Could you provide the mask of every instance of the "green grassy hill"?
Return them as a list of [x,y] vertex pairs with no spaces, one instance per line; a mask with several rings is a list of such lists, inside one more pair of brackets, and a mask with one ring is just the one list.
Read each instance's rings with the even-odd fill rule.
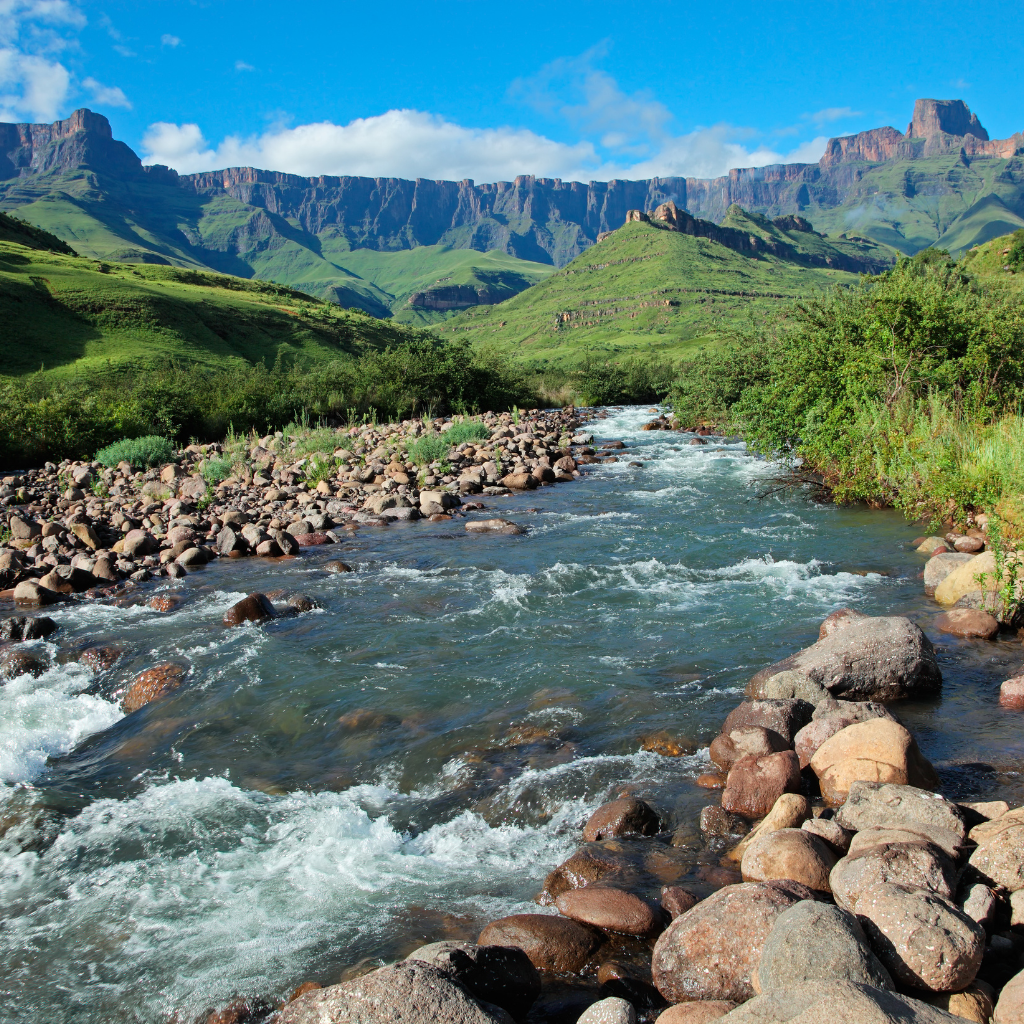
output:
[[294,290],[276,285],[167,266],[114,264],[53,252],[37,239],[35,246],[0,240],[0,374],[14,377],[43,369],[56,376],[81,371],[103,371],[127,364],[164,363],[168,360],[211,367],[274,362],[280,356],[309,364],[403,343],[420,334],[413,329],[342,309]]
[[[571,366],[587,353],[599,359],[634,354],[673,359],[745,325],[766,321],[785,304],[833,284],[855,283],[858,274],[806,265],[768,255],[752,257],[701,237],[694,237],[643,222],[631,222],[616,231],[539,284],[498,305],[472,309],[432,329],[441,336],[466,335],[477,345],[497,348],[538,369]],[[869,243],[850,243],[873,253],[881,260],[888,251]],[[805,241],[821,254],[830,241]]]

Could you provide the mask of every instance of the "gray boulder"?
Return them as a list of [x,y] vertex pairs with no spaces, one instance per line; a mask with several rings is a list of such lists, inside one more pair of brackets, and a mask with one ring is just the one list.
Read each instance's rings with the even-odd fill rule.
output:
[[930,596],[934,594],[935,588],[951,573],[960,566],[970,561],[975,556],[969,553],[953,552],[942,552],[929,559],[924,568],[924,585],[925,593]]
[[407,961],[396,965],[382,968],[355,980],[309,992],[286,1005],[275,1024],[514,1024],[513,1019],[502,1009],[480,1003],[459,983],[437,968],[418,961]]
[[783,672],[796,672],[821,685],[834,696],[850,700],[872,700],[887,701],[933,693],[941,686],[941,673],[938,667],[933,646],[918,626],[905,617],[867,617],[853,621],[807,648],[755,674],[750,681],[748,692],[756,692],[766,681]]
[[466,942],[441,941],[421,947],[409,955],[405,961],[420,961],[430,964],[461,984],[479,1000],[499,1006],[518,1019],[525,1016],[541,991],[541,979],[539,973],[523,950],[517,947],[503,946],[481,946]]
[[933,992],[957,992],[967,987],[974,979],[980,966],[985,945],[985,930],[951,901],[935,893],[906,886],[881,883],[863,892],[857,903],[857,912],[878,957],[898,984]]
[[963,1019],[915,999],[869,986],[848,982],[826,982],[814,981],[798,987],[766,993],[753,999],[721,1018],[721,1024],[851,1024],[964,1024]]
[[764,946],[758,972],[761,993],[787,989],[813,981],[849,981],[888,990],[893,989],[892,978],[871,950],[863,930],[854,915],[837,907],[814,901],[801,901],[779,916]]
[[591,1005],[577,1020],[577,1024],[636,1024],[637,1017],[634,1007],[626,1000],[619,997],[610,997],[599,1001]]
[[913,827],[917,824],[938,826],[953,833],[962,840],[968,834],[964,811],[956,804],[935,793],[915,787],[893,783],[854,781],[851,785],[847,799],[837,812],[836,819],[843,827],[856,831],[878,826],[893,828]]
[[879,883],[891,883],[929,890],[950,899],[956,890],[957,872],[954,863],[941,849],[926,842],[908,842],[871,846],[856,854],[852,854],[839,861],[832,870],[829,881],[835,901],[840,907],[860,914],[860,902],[864,893]]

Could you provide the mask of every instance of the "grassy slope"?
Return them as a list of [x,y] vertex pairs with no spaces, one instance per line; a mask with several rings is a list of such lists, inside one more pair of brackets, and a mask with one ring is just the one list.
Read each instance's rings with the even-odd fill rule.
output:
[[989,195],[996,195],[1009,209],[1024,212],[1024,160],[1018,157],[1009,159],[975,158],[967,165],[955,154],[876,165],[850,165],[850,171],[861,174],[856,186],[857,194],[842,206],[829,208],[810,203],[802,212],[818,229],[832,235],[850,233],[871,238],[910,254],[932,245],[953,227],[960,217],[973,221],[973,227],[956,236],[956,249],[962,249],[991,238],[991,229],[986,228],[987,221],[1001,217],[1003,212],[994,207],[969,213],[978,201]]
[[342,310],[297,292],[273,285],[162,266],[99,263],[0,240],[0,365],[5,375],[20,375],[44,368],[59,374],[81,369],[100,370],[128,362],[161,362],[169,359],[209,366],[275,361],[278,355],[312,362],[402,343],[413,335],[408,328]]
[[639,223],[629,223],[533,288],[499,305],[471,310],[434,328],[436,333],[467,332],[474,343],[497,347],[538,368],[570,365],[587,352],[601,358],[630,353],[676,358],[701,345],[717,340],[726,332],[772,315],[783,303],[835,283],[853,283],[856,275],[839,271],[807,268],[770,257],[753,259],[711,241]]
[[499,250],[483,253],[468,249],[453,249],[447,246],[437,245],[385,253],[365,248],[347,250],[344,239],[323,240],[323,252],[334,264],[341,266],[378,288],[389,297],[396,321],[417,324],[429,324],[445,319],[447,313],[410,306],[408,301],[415,292],[430,290],[434,286],[457,285],[477,286],[501,281],[514,293],[545,279],[553,272],[553,266],[520,260]]

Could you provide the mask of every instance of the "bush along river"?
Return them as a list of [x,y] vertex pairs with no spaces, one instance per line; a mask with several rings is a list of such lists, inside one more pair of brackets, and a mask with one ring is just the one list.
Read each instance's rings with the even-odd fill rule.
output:
[[[651,411],[626,408],[589,424],[597,440],[624,439],[619,462],[591,465],[577,482],[510,497],[483,494],[475,518],[504,517],[526,529],[520,534],[473,533],[458,519],[367,526],[294,559],[233,559],[147,585],[144,598],[59,603],[45,609],[59,632],[17,646],[43,660],[46,670],[9,677],[0,689],[0,973],[6,1022],[239,1024],[268,1018],[304,983],[309,990],[279,1012],[283,1024],[352,1020],[565,1021],[694,1020],[785,1021],[802,1005],[813,1019],[952,1021],[993,999],[1021,967],[1015,892],[1024,886],[1022,822],[1002,813],[1023,803],[1021,711],[999,704],[1000,682],[1021,673],[1020,638],[1005,631],[992,640],[957,638],[936,628],[937,605],[924,594],[914,529],[895,512],[836,507],[774,484],[779,471],[734,440],[641,429]],[[811,686],[807,663],[790,662],[758,677],[777,700],[748,705],[722,729],[756,673],[817,642],[823,621],[840,607],[872,617],[906,616],[927,634],[922,646],[900,623],[875,639],[914,676],[899,701],[880,704],[848,684],[843,705]],[[299,605],[301,614],[226,628],[224,613],[253,592]],[[177,684],[129,714],[121,701],[132,679],[161,664]],[[434,947],[408,966],[370,973],[432,942],[478,940],[486,945],[521,946],[530,955]],[[924,915],[938,931],[938,966],[902,932]],[[832,642],[868,621],[846,614],[831,618]],[[807,936],[830,936],[828,950],[806,965]],[[770,827],[731,853],[755,821],[769,812]],[[84,648],[120,651],[117,660],[76,658]],[[325,571],[340,556],[354,572]]]

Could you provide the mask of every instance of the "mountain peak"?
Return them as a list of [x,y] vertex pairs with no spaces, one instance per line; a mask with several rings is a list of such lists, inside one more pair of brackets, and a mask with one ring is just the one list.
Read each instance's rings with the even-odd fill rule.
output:
[[918,99],[915,103],[913,118],[906,132],[906,138],[927,138],[941,133],[961,137],[972,135],[983,141],[989,141],[990,136],[963,100]]

